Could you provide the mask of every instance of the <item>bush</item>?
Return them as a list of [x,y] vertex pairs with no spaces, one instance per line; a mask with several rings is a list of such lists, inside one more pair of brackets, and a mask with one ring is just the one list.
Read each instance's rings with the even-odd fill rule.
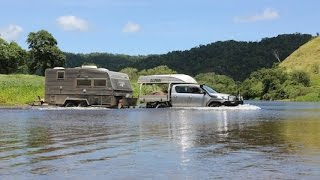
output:
[[290,78],[294,83],[296,85],[301,84],[306,87],[309,87],[311,82],[310,77],[305,71],[296,70],[291,73],[290,74]]
[[297,101],[303,101],[316,102],[320,101],[320,93],[318,92],[311,92],[303,96],[301,96],[296,98]]

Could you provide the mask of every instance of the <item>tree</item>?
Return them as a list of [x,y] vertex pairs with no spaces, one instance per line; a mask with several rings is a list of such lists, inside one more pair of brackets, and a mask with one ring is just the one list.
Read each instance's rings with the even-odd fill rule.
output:
[[177,72],[171,69],[168,66],[162,65],[155,67],[151,69],[145,70],[143,70],[139,72],[139,75],[149,75],[164,74],[177,74]]
[[21,48],[17,43],[13,42],[8,43],[4,40],[0,38],[0,73],[3,74],[7,74],[14,73],[18,71],[18,67],[23,65],[26,58],[27,58],[27,54],[26,51]]
[[32,74],[36,73],[38,69],[42,75],[44,75],[45,69],[54,67],[59,66],[64,66],[66,57],[65,56],[61,50],[57,47],[57,42],[55,38],[48,32],[44,30],[41,30],[37,32],[32,32],[28,35],[27,42],[29,45],[31,57],[31,61],[28,64],[29,69]]
[[251,73],[250,77],[245,80],[242,84],[242,91],[245,98],[258,98],[267,100],[282,99],[283,99],[287,97],[284,91],[284,87],[283,84],[288,80],[288,76],[285,72],[278,68],[274,68],[268,69],[264,68],[259,70],[252,73]]
[[181,51],[173,51],[166,54],[141,56],[132,56],[103,53],[77,54],[67,53],[66,52],[67,60],[66,66],[71,67],[79,66],[84,62],[91,62],[114,71],[119,71],[127,67],[132,67],[138,69],[138,71],[145,69],[150,69],[158,66],[165,65],[176,72],[195,76],[201,73],[213,72],[230,77],[236,81],[242,81],[248,77],[250,73],[263,68],[269,68],[273,67],[274,63],[278,63],[286,58],[302,45],[312,39],[312,36],[307,34],[286,34],[271,38],[265,38],[258,42],[229,41],[217,42],[193,48],[189,50]]
[[301,84],[306,87],[309,87],[311,82],[309,75],[304,71],[295,70],[297,71],[293,71],[290,75],[291,75],[291,79],[296,85]]
[[238,89],[237,90],[237,86],[233,79],[227,76],[223,75],[218,75],[214,73],[203,73],[198,75],[194,78],[201,84],[205,84],[211,87],[217,91],[219,92],[232,94],[236,94]]
[[136,68],[128,67],[123,69],[121,71],[119,71],[128,75],[131,81],[136,81],[138,78],[138,70]]

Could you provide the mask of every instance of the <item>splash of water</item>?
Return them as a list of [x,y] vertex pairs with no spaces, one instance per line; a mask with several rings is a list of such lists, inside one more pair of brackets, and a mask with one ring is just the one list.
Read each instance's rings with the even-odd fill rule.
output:
[[243,104],[245,105],[232,106],[228,106],[212,107],[178,107],[173,109],[188,109],[205,110],[260,110],[261,108],[257,106],[248,104]]
[[[180,109],[187,110],[191,109],[202,110],[260,110],[261,108],[257,106],[248,104],[244,104],[244,105],[233,106],[229,106],[211,107],[174,107],[170,109]],[[42,110],[111,110],[113,109],[102,107],[64,107],[52,106],[49,106],[45,107],[35,107],[31,109]],[[143,109],[145,109],[144,107]]]

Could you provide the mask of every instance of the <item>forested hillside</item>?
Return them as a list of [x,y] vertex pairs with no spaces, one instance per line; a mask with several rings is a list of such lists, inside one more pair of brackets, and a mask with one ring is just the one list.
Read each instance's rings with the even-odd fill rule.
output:
[[301,101],[320,101],[320,78],[319,74],[320,70],[320,57],[319,53],[320,49],[320,37],[316,37],[299,48],[277,66],[267,69],[264,68],[254,72],[241,84],[241,91],[245,98],[249,99],[253,98],[271,100],[287,99]]
[[213,72],[217,74],[226,75],[237,81],[242,81],[249,76],[251,72],[255,71],[262,68],[270,68],[275,63],[285,59],[298,48],[310,40],[312,36],[308,34],[286,34],[271,38],[265,38],[258,42],[228,41],[220,41],[206,45],[202,45],[185,51],[175,51],[160,55],[139,56],[117,55],[102,53],[80,54],[66,53],[66,67],[72,67],[79,66],[85,63],[91,63],[113,70],[118,71],[126,67],[131,67],[136,68],[139,70],[152,68],[161,65],[165,65],[179,73],[183,73],[195,76],[201,73]]

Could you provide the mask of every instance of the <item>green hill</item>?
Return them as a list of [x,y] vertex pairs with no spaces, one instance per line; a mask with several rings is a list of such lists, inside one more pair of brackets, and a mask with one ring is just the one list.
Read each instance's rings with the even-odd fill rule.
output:
[[311,82],[311,86],[313,87],[320,88],[320,37],[316,37],[307,43],[303,45],[295,51],[279,65],[281,67],[285,68],[287,72],[291,72],[295,70],[302,70],[306,72],[310,75]]
[[308,34],[285,34],[270,38],[265,38],[260,41],[255,42],[235,41],[220,41],[205,45],[200,45],[189,50],[181,51],[175,51],[160,55],[136,56],[120,55],[104,53],[76,54],[70,53],[66,53],[66,66],[71,67],[80,66],[84,63],[92,63],[115,71],[119,71],[124,68],[129,67],[137,68],[139,71],[145,69],[150,69],[161,65],[165,65],[179,73],[182,73],[194,76],[202,73],[213,72],[222,75],[227,75],[237,81],[242,81],[246,78],[253,72],[262,68],[269,68],[273,66],[273,64],[283,60],[298,48],[310,40],[312,36]]

